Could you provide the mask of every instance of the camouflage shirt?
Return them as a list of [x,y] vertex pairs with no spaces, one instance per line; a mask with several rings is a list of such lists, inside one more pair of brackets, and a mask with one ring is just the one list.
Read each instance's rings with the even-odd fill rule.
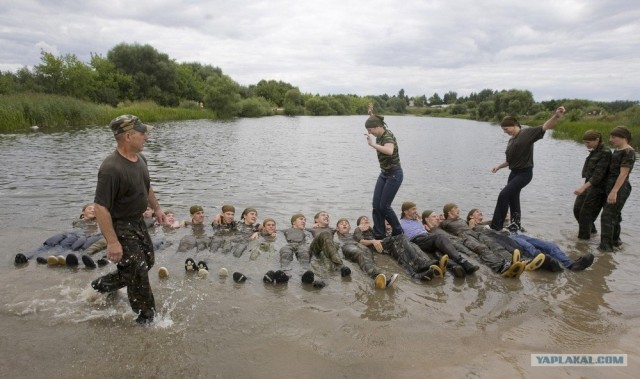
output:
[[376,143],[383,146],[388,143],[392,143],[394,145],[394,149],[392,155],[386,155],[377,150],[377,155],[379,162],[381,170],[386,171],[400,166],[399,150],[398,147],[397,142],[393,134],[389,129],[385,129],[385,132],[381,136],[376,138]]
[[586,181],[590,182],[592,187],[604,188],[611,158],[611,152],[602,142],[598,147],[590,152],[585,161],[582,171],[582,176]]

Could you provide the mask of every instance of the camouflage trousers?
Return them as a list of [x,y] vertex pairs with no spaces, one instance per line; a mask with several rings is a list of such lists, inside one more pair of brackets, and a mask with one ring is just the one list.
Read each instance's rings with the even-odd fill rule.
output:
[[328,231],[324,231],[314,238],[309,248],[309,249],[313,256],[319,259],[322,265],[329,269],[339,268],[343,266],[343,262],[338,252],[339,248],[338,244],[333,241],[333,234]]
[[149,281],[148,272],[154,264],[154,253],[153,244],[149,235],[144,220],[118,220],[113,222],[115,232],[123,250],[122,260],[116,265],[117,270],[94,280],[91,284],[93,288],[102,293],[112,292],[127,286],[127,294],[133,312],[139,315],[139,319],[153,320],[155,312],[155,302]]
[[375,265],[372,258],[373,254],[368,248],[362,245],[358,244],[349,244],[341,246],[342,251],[345,258],[350,261],[358,264],[359,266],[369,277],[374,278],[379,274],[379,271]]
[[[620,224],[622,220],[621,213],[626,201],[630,195],[632,187],[630,183],[626,181],[619,190],[617,196],[617,200],[615,204],[610,204],[606,203],[603,208],[601,219],[601,246],[602,246],[608,249],[620,245]],[[612,183],[608,188],[613,188]]]
[[296,242],[291,242],[279,249],[281,268],[288,268],[293,260],[294,254],[303,268],[308,268],[310,264],[309,246],[303,242],[298,243]]

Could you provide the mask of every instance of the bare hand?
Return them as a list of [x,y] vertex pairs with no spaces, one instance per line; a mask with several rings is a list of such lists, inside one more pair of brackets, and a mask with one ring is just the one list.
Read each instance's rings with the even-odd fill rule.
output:
[[372,134],[366,133],[363,135],[367,138],[367,142],[369,146],[373,146],[373,145],[375,141],[373,138],[374,136]]
[[617,201],[617,193],[613,192],[610,192],[607,198],[607,203],[610,204],[615,204]]
[[499,169],[501,169],[500,165],[496,165],[498,166],[494,166],[491,170],[492,173],[496,173]]
[[372,244],[378,253],[382,253],[383,252],[383,248],[382,244],[380,240],[373,240]]
[[574,192],[575,195],[581,195],[584,191],[585,190],[581,187],[577,188]]
[[119,241],[115,242],[107,245],[107,258],[114,263],[118,263],[121,261],[123,252],[122,247]]
[[167,218],[164,212],[160,209],[159,209],[155,211],[156,219],[157,222],[161,225],[165,225],[167,222]]
[[561,106],[557,108],[555,112],[555,117],[558,118],[562,117],[566,112],[566,108],[565,110],[564,106]]

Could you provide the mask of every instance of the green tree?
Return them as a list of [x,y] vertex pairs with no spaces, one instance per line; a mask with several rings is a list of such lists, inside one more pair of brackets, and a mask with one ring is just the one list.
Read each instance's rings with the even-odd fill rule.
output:
[[290,90],[296,88],[290,84],[281,81],[269,80],[261,80],[257,85],[249,87],[250,91],[253,96],[260,96],[272,102],[279,107],[283,107],[284,103],[285,94]]
[[335,115],[337,111],[333,110],[327,101],[319,96],[315,96],[305,101],[306,114],[307,113],[311,115],[318,116]]
[[108,104],[115,107],[118,103],[127,99],[132,99],[131,93],[133,78],[129,75],[117,70],[115,66],[112,62],[98,54],[92,54],[90,65],[93,69],[95,73],[95,87],[94,100],[99,103]]
[[487,100],[482,102],[478,104],[477,113],[477,119],[483,121],[487,121],[491,120],[495,118],[495,102]]
[[301,93],[297,88],[294,88],[289,90],[285,93],[283,107],[284,105],[284,113],[289,116],[300,115],[304,114],[304,102],[303,97]]
[[450,91],[446,93],[443,98],[443,102],[446,104],[453,104],[456,102],[457,98],[457,93],[453,91]]
[[443,103],[443,101],[438,94],[439,93],[434,93],[429,99],[429,105],[433,106],[434,105],[442,105]]
[[131,94],[134,100],[153,100],[161,105],[170,106],[177,106],[179,102],[179,88],[177,66],[166,54],[160,53],[150,45],[128,44],[123,43],[116,46],[108,52],[107,59],[113,63],[120,72],[130,75],[133,79]]
[[268,116],[273,114],[273,104],[269,101],[262,97],[253,97],[241,100],[239,104],[240,109],[239,116],[244,117],[257,117]]
[[237,116],[241,110],[240,103],[241,98],[239,92],[239,85],[229,77],[226,75],[221,75],[219,76],[210,76],[207,80],[204,91],[204,102],[206,107],[215,111],[219,118],[229,118]]
[[406,109],[406,103],[404,100],[394,96],[395,97],[393,97],[387,101],[387,108],[394,112],[401,113],[405,113]]
[[516,116],[528,114],[529,109],[533,106],[534,102],[532,93],[530,91],[513,89],[506,91],[504,90],[494,95],[494,99],[496,115],[499,118],[507,114]]

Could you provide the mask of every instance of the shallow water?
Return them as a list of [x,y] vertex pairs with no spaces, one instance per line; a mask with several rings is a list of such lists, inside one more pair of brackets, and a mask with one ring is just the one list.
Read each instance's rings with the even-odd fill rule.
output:
[[[265,286],[260,279],[266,270],[278,267],[276,253],[264,253],[258,260],[206,253],[197,256],[208,261],[211,274],[204,279],[183,272],[184,253],[176,253],[177,241],[187,230],[156,234],[174,244],[158,252],[151,278],[160,318],[151,328],[136,327],[124,291],[109,297],[95,294],[88,283],[111,268],[93,270],[45,267],[33,263],[21,268],[13,267],[14,254],[34,250],[50,235],[69,229],[84,203],[93,200],[97,167],[115,145],[109,130],[101,127],[78,131],[0,136],[0,211],[6,224],[0,230],[0,280],[3,290],[0,296],[2,377],[321,377],[469,377],[631,377],[638,367],[640,299],[636,275],[640,267],[635,248],[640,240],[638,197],[633,191],[623,213],[623,249],[611,255],[597,252],[597,237],[588,243],[576,240],[577,226],[572,214],[573,190],[581,184],[580,172],[586,152],[580,144],[546,138],[536,144],[534,180],[522,193],[523,223],[529,233],[555,241],[573,257],[589,251],[597,255],[593,267],[581,273],[526,272],[519,281],[501,279],[485,267],[468,279],[445,278],[427,284],[415,283],[402,272],[397,287],[385,291],[375,290],[370,280],[353,263],[351,280],[327,276],[328,286],[319,291],[301,287],[296,269],[288,286]],[[158,124],[146,148],[154,188],[164,209],[174,209],[180,219],[187,219],[189,205],[200,203],[209,219],[226,203],[235,204],[237,213],[250,206],[258,209],[260,219],[272,216],[283,229],[292,214],[301,211],[311,220],[316,212],[327,209],[334,223],[341,216],[353,221],[370,210],[371,196],[378,170],[374,151],[366,145],[362,117],[272,117],[224,122],[197,121]],[[405,180],[393,206],[412,199],[420,209],[440,209],[445,202],[456,201],[464,214],[474,206],[491,215],[497,194],[506,181],[507,169],[491,175],[490,168],[503,160],[507,136],[495,125],[462,120],[389,116],[387,122],[398,139]],[[629,354],[627,368],[589,367],[531,368],[531,353],[562,354]],[[244,273],[250,279],[242,285],[216,275],[220,266]],[[398,272],[400,267],[383,255],[375,260],[384,272]],[[170,277],[161,281],[156,274],[159,266],[169,267]],[[632,185],[637,188],[637,175],[632,174]]]

